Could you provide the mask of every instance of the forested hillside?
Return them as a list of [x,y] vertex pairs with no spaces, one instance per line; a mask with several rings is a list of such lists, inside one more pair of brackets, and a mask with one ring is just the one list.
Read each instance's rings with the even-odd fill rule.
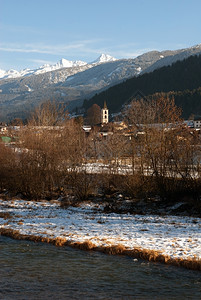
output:
[[134,97],[138,90],[146,96],[154,95],[161,92],[170,94],[175,97],[175,103],[182,108],[183,113],[183,117],[187,118],[192,114],[201,114],[201,55],[197,56],[192,56],[182,61],[178,61],[170,66],[164,67],[149,73],[129,79],[120,84],[116,85],[101,93],[96,95],[87,101],[86,99],[83,105],[86,110],[94,103],[103,106],[105,99],[111,112],[115,112],[121,109],[122,105]]

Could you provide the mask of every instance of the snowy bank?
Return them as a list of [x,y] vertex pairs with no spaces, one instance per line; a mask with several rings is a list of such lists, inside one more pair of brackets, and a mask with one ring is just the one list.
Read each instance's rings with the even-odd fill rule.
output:
[[200,218],[171,216],[143,215],[120,214],[112,213],[109,214],[103,213],[103,207],[97,204],[85,203],[78,207],[70,207],[66,209],[61,208],[58,201],[50,202],[44,201],[40,202],[17,200],[12,200],[8,201],[0,200],[0,234],[10,236],[20,239],[26,239],[49,242],[59,245],[68,245],[88,250],[89,249],[101,251],[111,254],[121,254],[130,255],[136,258],[140,258],[167,263],[194,269],[201,270],[201,225]]

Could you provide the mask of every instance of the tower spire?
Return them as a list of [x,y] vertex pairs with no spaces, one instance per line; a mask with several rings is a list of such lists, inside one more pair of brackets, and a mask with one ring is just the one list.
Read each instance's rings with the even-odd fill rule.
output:
[[102,109],[101,110],[101,123],[103,124],[107,124],[109,121],[109,111],[106,104],[106,101],[104,101],[104,105]]

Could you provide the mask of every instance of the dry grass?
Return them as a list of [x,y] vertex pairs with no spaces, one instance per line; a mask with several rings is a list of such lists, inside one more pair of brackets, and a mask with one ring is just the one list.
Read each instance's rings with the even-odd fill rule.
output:
[[21,220],[16,224],[20,225],[23,225],[23,220]]
[[6,220],[6,219],[10,219],[14,217],[8,212],[0,212],[0,218],[2,218]]
[[171,258],[170,256],[162,254],[162,251],[149,250],[147,249],[135,248],[131,250],[120,244],[116,245],[106,246],[97,246],[88,240],[83,242],[76,242],[68,241],[64,238],[61,237],[53,238],[44,237],[31,235],[23,235],[17,230],[2,228],[0,230],[0,235],[2,235],[13,238],[19,240],[28,240],[36,242],[44,242],[53,244],[57,246],[68,246],[79,249],[88,251],[91,250],[102,252],[111,255],[124,255],[154,262],[158,262],[176,266],[183,267],[188,269],[201,271],[201,260],[195,256],[192,258],[184,258],[186,259],[178,258]]
[[90,241],[88,240],[84,242],[70,242],[69,241],[68,246],[74,247],[72,248],[77,248],[83,250],[95,250],[97,247]]
[[58,246],[64,246],[66,243],[66,239],[65,238],[57,237],[55,240],[55,245]]
[[112,255],[124,255],[124,254],[126,250],[125,246],[124,246],[120,244],[116,245],[102,247],[100,245],[97,250],[104,253]]

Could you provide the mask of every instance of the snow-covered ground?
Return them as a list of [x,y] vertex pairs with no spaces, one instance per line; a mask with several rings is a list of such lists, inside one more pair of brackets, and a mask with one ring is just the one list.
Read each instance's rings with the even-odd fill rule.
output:
[[[66,209],[61,208],[57,200],[51,203],[46,201],[38,202],[18,200],[14,200],[6,201],[0,200],[0,229],[9,229],[18,230],[20,234],[32,235],[53,238],[61,237],[67,241],[77,242],[81,242],[89,241],[98,246],[111,246],[120,244],[131,250],[136,248],[160,251],[162,255],[168,255],[172,258],[179,258],[184,259],[188,258],[201,259],[201,223],[199,218],[190,217],[143,215],[119,214],[113,213],[107,214],[103,213],[101,205],[89,203],[82,204],[80,207],[70,207]],[[9,218],[4,217],[4,213],[9,213]]]

